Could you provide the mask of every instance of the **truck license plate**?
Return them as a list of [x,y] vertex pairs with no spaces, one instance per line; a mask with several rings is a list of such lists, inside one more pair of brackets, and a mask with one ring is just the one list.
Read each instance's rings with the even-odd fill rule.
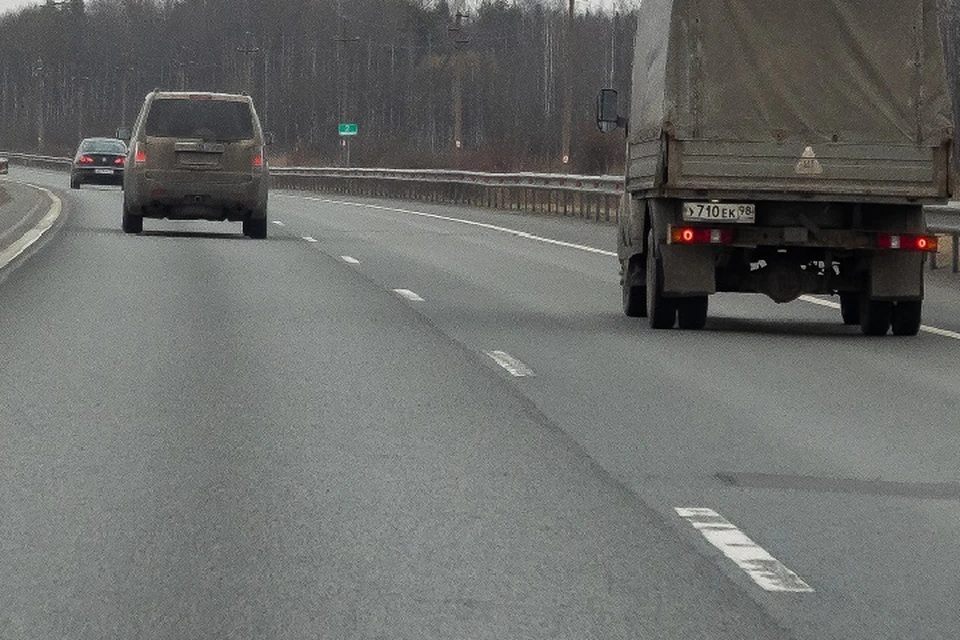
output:
[[733,223],[740,223],[747,224],[755,222],[755,204],[718,203],[704,202],[683,202],[683,219],[687,221]]

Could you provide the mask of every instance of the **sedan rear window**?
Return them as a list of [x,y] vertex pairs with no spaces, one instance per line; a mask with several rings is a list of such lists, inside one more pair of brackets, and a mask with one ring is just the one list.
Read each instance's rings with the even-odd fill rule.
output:
[[195,138],[220,141],[233,141],[253,138],[253,120],[250,108],[247,102],[215,100],[159,99],[152,102],[146,124],[146,135],[156,137]]
[[113,153],[126,154],[126,146],[122,141],[116,140],[87,140],[82,142],[80,150],[85,152],[104,153]]

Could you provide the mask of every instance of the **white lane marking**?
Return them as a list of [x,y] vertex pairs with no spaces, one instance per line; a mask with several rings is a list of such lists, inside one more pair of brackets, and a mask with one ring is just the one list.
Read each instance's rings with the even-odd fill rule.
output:
[[921,325],[920,330],[921,331],[932,334],[957,340],[960,340],[960,333],[925,325]]
[[281,221],[277,220],[273,220],[272,223],[273,224],[280,227],[284,227],[285,225],[286,224]]
[[706,539],[748,574],[759,586],[768,591],[802,593],[815,591],[808,584],[758,545],[739,529],[713,510],[705,508],[675,508],[678,515],[690,522]]
[[406,289],[393,289],[394,293],[412,302],[424,302],[424,299],[413,291]]
[[[556,240],[539,236],[515,229],[451,217],[399,208],[305,196],[296,196],[281,194],[276,194],[280,197],[296,198],[311,201],[400,213],[466,225],[509,234],[518,237],[556,246],[574,249],[608,257],[618,257],[617,253],[599,249],[585,245]],[[923,325],[920,330],[932,334],[960,340],[960,333]],[[806,302],[836,309],[840,308],[838,303],[804,295],[800,299]]]
[[839,310],[842,307],[839,303],[807,295],[804,295],[800,297],[802,301],[817,305]]
[[525,364],[505,351],[488,351],[484,353],[489,357],[493,359],[496,363],[515,377],[534,377],[536,373]]
[[53,225],[62,213],[62,201],[48,189],[30,184],[25,185],[34,188],[46,194],[51,199],[51,205],[49,210],[36,226],[31,229],[5,249],[0,252],[0,269],[4,268],[38,241]]
[[311,236],[304,236],[301,238],[309,243],[318,243],[317,239]]
[[304,196],[286,196],[291,198],[296,197],[311,201],[385,211],[405,214],[432,219],[461,224],[509,234],[518,237],[556,246],[575,249],[582,251],[604,256],[617,257],[617,253],[599,249],[585,245],[556,240],[505,227],[446,216],[393,207]]
[[346,255],[340,256],[340,257],[343,262],[354,265],[359,264],[361,264],[359,260],[353,257]]
[[[960,340],[960,333],[935,327],[925,325],[921,325],[920,331],[934,335],[953,339]],[[811,296],[803,295],[800,299],[806,302],[838,310],[842,307],[839,303]]]

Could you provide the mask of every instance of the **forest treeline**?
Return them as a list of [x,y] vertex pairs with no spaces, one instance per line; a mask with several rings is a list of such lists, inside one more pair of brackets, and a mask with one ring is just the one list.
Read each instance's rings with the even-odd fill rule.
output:
[[[423,0],[38,0],[37,5],[0,19],[0,148],[58,154],[71,152],[80,137],[112,134],[120,124],[131,124],[146,93],[154,88],[246,92],[253,96],[265,128],[276,136],[274,154],[289,162],[339,165],[345,160],[337,124],[356,123],[360,134],[349,141],[353,166],[464,167],[491,170],[566,170],[599,174],[620,168],[623,154],[623,136],[601,136],[593,123],[594,97],[601,86],[629,87],[629,66],[637,17],[623,1],[618,12],[577,12],[571,24],[565,2],[485,0],[468,4]],[[568,77],[572,108],[566,133],[564,111]],[[564,148],[570,148],[568,165],[562,163]]]
[[[578,12],[570,24],[566,0],[186,0],[37,0],[36,6],[0,17],[0,149],[69,154],[82,136],[111,135],[120,124],[131,124],[146,93],[154,88],[250,92],[266,129],[275,134],[274,158],[283,162],[337,165],[346,160],[337,124],[356,123],[360,134],[350,140],[350,159],[354,166],[430,167],[611,173],[621,170],[624,153],[622,135],[600,135],[593,122],[594,99],[600,86],[614,86],[628,96],[637,0],[619,0],[617,12]],[[960,29],[953,0],[939,0],[954,97],[960,95],[956,66]],[[568,119],[564,109],[568,89],[572,109]],[[561,161],[569,148],[569,163]]]

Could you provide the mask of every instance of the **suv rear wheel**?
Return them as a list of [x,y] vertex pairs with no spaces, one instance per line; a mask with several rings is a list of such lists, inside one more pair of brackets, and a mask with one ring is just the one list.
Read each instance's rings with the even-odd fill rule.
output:
[[267,219],[265,218],[249,218],[243,221],[243,234],[251,238],[258,239],[265,239],[267,236]]
[[122,216],[122,229],[125,233],[132,234],[138,234],[142,232],[143,224],[143,219],[142,217],[131,214],[128,209],[124,206]]

